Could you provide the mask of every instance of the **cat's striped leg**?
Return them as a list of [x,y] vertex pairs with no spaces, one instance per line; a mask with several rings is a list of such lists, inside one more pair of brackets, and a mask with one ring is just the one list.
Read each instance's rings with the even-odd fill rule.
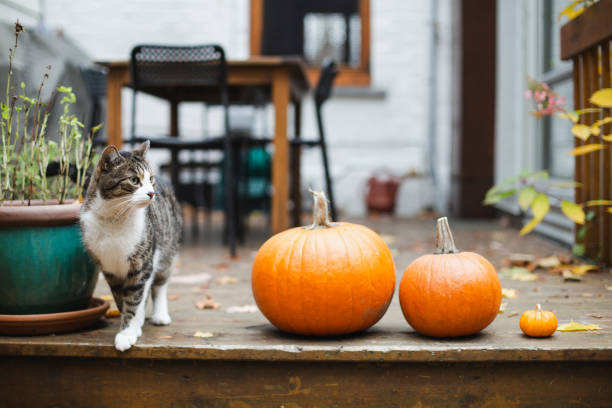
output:
[[171,323],[171,319],[168,312],[167,295],[167,287],[168,283],[167,279],[161,280],[155,279],[152,289],[153,313],[150,320],[153,325],[167,325]]
[[123,302],[123,281],[112,274],[103,271],[105,278],[113,296],[115,303],[119,312],[122,312]]
[[143,271],[134,275],[140,277],[140,280],[128,279],[123,289],[123,309],[121,315],[121,321],[120,330],[115,337],[115,348],[120,351],[125,351],[135,344],[138,338],[142,333],[142,328],[145,318],[145,310],[146,302],[153,278],[151,265],[148,265],[147,271]]

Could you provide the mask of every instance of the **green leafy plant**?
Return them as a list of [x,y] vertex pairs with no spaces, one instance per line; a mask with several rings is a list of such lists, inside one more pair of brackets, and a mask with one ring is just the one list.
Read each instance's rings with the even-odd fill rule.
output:
[[[576,223],[583,226],[578,230],[577,236],[578,240],[582,240],[586,232],[586,224],[595,217],[596,213],[588,208],[598,206],[608,206],[607,211],[612,213],[612,199],[606,198],[592,200],[582,203],[578,203],[562,199],[554,194],[554,189],[565,188],[580,188],[581,184],[573,181],[560,183],[550,182],[547,170],[532,173],[524,172],[517,176],[505,180],[501,183],[492,187],[486,194],[484,204],[489,205],[494,204],[506,198],[517,195],[519,205],[522,211],[532,210],[533,218],[520,231],[521,236],[531,232],[543,219],[550,209],[551,202],[559,206],[564,215]],[[590,154],[600,150],[609,148],[612,141],[612,134],[603,134],[602,126],[612,122],[612,117],[608,116],[596,121],[590,125],[579,123],[582,115],[589,114],[601,114],[604,108],[612,108],[612,88],[598,89],[589,100],[595,107],[571,111],[564,110],[565,100],[552,90],[546,83],[538,81],[532,78],[528,78],[528,89],[524,92],[524,97],[535,102],[535,108],[531,113],[538,118],[555,115],[559,118],[569,121],[572,126],[571,131],[574,136],[586,143],[573,149],[568,153],[574,156]],[[580,255],[584,254],[584,247],[578,243],[574,248],[575,255]],[[589,139],[597,138],[590,144]]]
[[[30,205],[32,200],[42,200],[43,204],[50,200],[56,200],[61,204],[70,199],[79,199],[82,195],[87,172],[93,164],[93,136],[102,125],[94,127],[88,136],[83,136],[84,126],[70,110],[71,106],[76,103],[76,96],[71,88],[61,86],[56,89],[49,104],[41,101],[41,94],[48,72],[42,79],[35,98],[27,97],[26,85],[22,82],[17,89],[12,83],[13,61],[18,48],[19,37],[24,31],[23,27],[18,21],[15,25],[15,44],[9,51],[9,66],[5,97],[4,101],[0,103],[0,133],[1,137],[0,164],[0,206],[7,201],[21,201]],[[59,95],[63,110],[58,120],[59,129],[56,141],[47,134],[47,130],[53,103]],[[59,174],[55,177],[47,177],[48,164],[56,161],[59,165]],[[71,181],[69,174],[72,165],[76,170],[76,182]]]

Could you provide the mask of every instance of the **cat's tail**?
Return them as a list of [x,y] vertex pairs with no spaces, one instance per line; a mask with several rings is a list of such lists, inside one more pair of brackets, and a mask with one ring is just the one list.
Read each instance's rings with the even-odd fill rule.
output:
[[[57,176],[61,174],[59,161],[55,161],[48,164],[46,171],[46,176],[49,177]],[[77,182],[77,177],[78,173],[76,165],[73,163],[69,164],[68,174],[69,178],[75,183]],[[85,181],[83,187],[83,196],[85,196],[90,180],[91,174],[91,170],[88,170],[85,175]]]

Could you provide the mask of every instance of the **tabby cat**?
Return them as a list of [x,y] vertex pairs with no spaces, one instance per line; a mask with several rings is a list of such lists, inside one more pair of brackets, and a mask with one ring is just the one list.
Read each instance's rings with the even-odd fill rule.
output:
[[154,325],[168,325],[171,321],[167,305],[167,284],[177,253],[182,224],[180,208],[170,188],[161,182],[157,183],[145,156],[149,146],[148,141],[131,151],[119,151],[112,145],[105,149],[91,177],[81,212],[80,223],[85,247],[104,275],[109,285],[118,308],[121,313],[120,331],[116,334],[114,343],[117,350],[124,351],[133,346],[142,333],[141,328],[144,322],[146,301],[151,291],[153,302],[153,313],[150,320]]

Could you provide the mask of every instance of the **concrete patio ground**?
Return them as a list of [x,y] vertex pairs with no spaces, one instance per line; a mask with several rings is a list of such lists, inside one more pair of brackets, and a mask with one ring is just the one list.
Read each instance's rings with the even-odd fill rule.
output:
[[[154,406],[226,406],[230,407],[381,406],[486,406],[540,406],[612,406],[612,377],[612,276],[608,270],[587,273],[581,282],[564,281],[560,275],[537,270],[538,280],[529,282],[501,278],[503,288],[518,290],[516,298],[504,298],[505,310],[481,334],[457,339],[431,339],[416,334],[403,318],[396,293],[386,315],[371,330],[346,337],[317,339],[280,334],[254,306],[250,285],[251,263],[266,234],[263,221],[256,219],[236,260],[228,258],[226,248],[220,245],[219,222],[196,238],[187,234],[179,265],[168,291],[172,324],[166,327],[144,326],[142,336],[132,349],[122,354],[114,349],[113,341],[120,319],[108,318],[94,328],[77,333],[35,337],[0,337],[0,369],[9,374],[0,384],[0,390],[11,390],[10,400],[20,406],[35,406],[52,402],[61,407],[92,400],[91,406],[143,405],[147,400]],[[519,238],[517,229],[505,227],[498,221],[450,220],[458,249],[481,253],[499,269],[511,254],[519,253],[539,256],[568,254],[568,249],[534,234]],[[434,242],[434,218],[406,219],[379,218],[349,220],[370,226],[387,240],[395,258],[398,285],[405,267],[416,257],[432,251]],[[521,334],[519,320],[521,311],[534,308],[536,303],[555,312],[560,324],[572,321],[601,325],[601,330],[590,332],[558,332],[546,339],[531,339]],[[111,294],[103,278],[96,288],[96,297]],[[88,375],[92,380],[86,387],[70,386],[70,382]],[[198,310],[196,303],[205,299],[217,307],[213,309]],[[193,337],[197,331],[205,337]]]

